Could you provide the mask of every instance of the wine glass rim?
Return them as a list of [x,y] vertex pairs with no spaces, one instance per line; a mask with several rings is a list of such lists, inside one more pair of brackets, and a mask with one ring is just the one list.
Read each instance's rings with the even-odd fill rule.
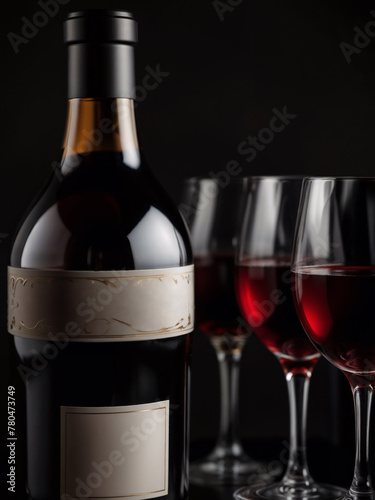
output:
[[325,181],[325,180],[329,181],[342,180],[368,180],[375,181],[375,176],[310,176],[304,178],[305,183],[306,182],[310,182],[316,180],[316,181],[320,180]]
[[257,181],[258,180],[302,180],[306,178],[306,176],[305,175],[301,175],[295,174],[297,175],[271,175],[267,176],[267,175],[262,176],[258,175],[254,176],[250,176],[244,177],[248,179]]
[[[183,180],[186,182],[205,181],[211,181],[215,182],[218,180],[214,177],[211,177],[203,175],[202,176],[196,175],[198,176],[193,176],[185,177]],[[248,177],[242,176],[233,176],[230,180],[230,182],[235,181],[242,181]]]
[[[302,180],[307,177],[303,175],[265,175],[262,176],[258,175],[250,176],[252,175],[246,175],[244,176],[235,176],[231,177],[228,183],[235,182],[242,182],[245,180],[255,181],[260,180]],[[185,183],[194,183],[198,181],[206,181],[217,182],[217,179],[215,177],[199,176],[192,176],[190,177],[185,177],[184,180]]]

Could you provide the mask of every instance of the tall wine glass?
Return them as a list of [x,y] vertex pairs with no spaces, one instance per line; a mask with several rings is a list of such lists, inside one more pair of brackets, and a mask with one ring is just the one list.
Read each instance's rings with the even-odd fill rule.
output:
[[299,317],[309,337],[316,347],[328,360],[345,374],[352,388],[355,409],[356,451],[354,478],[345,499],[362,500],[374,500],[375,496],[371,480],[368,460],[369,444],[369,420],[371,400],[375,384],[375,196],[375,178],[317,178],[304,180],[292,262],[295,301]]
[[271,478],[281,471],[276,468],[269,471],[265,464],[257,462],[246,455],[240,443],[238,424],[238,385],[241,351],[251,331],[248,327],[244,329],[240,322],[240,312],[236,301],[234,283],[234,257],[239,223],[245,197],[245,180],[234,178],[227,186],[222,187],[212,179],[204,178],[192,178],[185,181],[183,196],[180,208],[190,228],[195,259],[196,291],[196,316],[198,326],[209,338],[216,352],[220,371],[221,404],[219,437],[213,450],[208,456],[194,462],[190,465],[190,479],[193,484],[239,484],[263,477]]
[[345,491],[335,486],[317,484],[310,475],[307,465],[305,435],[309,381],[319,354],[306,336],[298,318],[293,302],[290,269],[292,245],[302,181],[301,177],[264,177],[252,179],[250,186],[236,261],[236,289],[238,300],[243,316],[252,327],[256,335],[269,350],[274,353],[280,362],[285,375],[289,394],[290,414],[290,443],[289,458],[286,472],[281,481],[273,484],[261,484],[239,489],[234,495],[238,500],[249,499],[336,499]]

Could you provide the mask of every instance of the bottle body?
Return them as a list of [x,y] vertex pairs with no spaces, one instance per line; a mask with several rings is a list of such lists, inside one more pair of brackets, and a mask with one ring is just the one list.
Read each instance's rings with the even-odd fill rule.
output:
[[[26,384],[28,453],[27,463],[28,493],[31,500],[51,500],[63,498],[106,498],[123,497],[183,499],[187,496],[188,424],[190,334],[193,318],[187,313],[182,322],[162,323],[168,315],[159,318],[160,311],[151,313],[165,286],[192,285],[192,255],[187,231],[178,211],[164,194],[148,169],[137,147],[131,100],[103,99],[88,99],[71,101],[62,161],[26,217],[16,237],[11,257],[12,297],[9,317],[10,327],[21,362],[18,369]],[[30,294],[20,302],[22,306],[32,300],[36,303],[23,311],[30,321],[17,317],[17,294],[21,292]],[[92,340],[90,327],[83,335],[74,335],[89,319],[101,330]],[[127,313],[148,318],[146,326],[136,327],[125,318]],[[103,323],[117,321],[115,336]],[[54,327],[55,314],[61,315],[59,327]],[[42,316],[30,318],[40,306]],[[122,284],[126,282],[134,284],[134,291]],[[67,293],[74,308],[69,311]],[[126,302],[135,301],[127,312]],[[93,293],[93,282],[101,284]],[[77,296],[72,283],[81,290]],[[44,293],[41,306],[37,299]],[[104,122],[109,132],[102,131]],[[103,137],[98,141],[98,129]]]
[[[62,426],[61,407],[95,409],[98,413],[103,407],[131,411],[142,405],[162,401],[169,401],[168,496],[164,498],[177,499],[186,498],[188,485],[186,476],[187,442],[188,371],[190,340],[188,335],[175,338],[151,341],[93,344],[71,343],[52,360],[48,360],[45,367],[29,377],[26,383],[27,401],[27,489],[30,500],[39,500],[70,498],[61,495],[62,482],[61,471],[62,461],[61,438]],[[74,486],[67,493],[75,492],[86,498],[98,496],[98,491],[114,491],[110,483],[114,480],[108,467],[97,465],[109,463],[116,465],[122,470],[122,461],[129,458],[129,447],[123,437],[124,433],[130,432],[129,438],[143,446],[143,440],[149,439],[150,425],[142,429],[142,419],[137,426],[121,426],[118,431],[116,444],[109,449],[104,447],[103,452],[88,454],[85,472],[74,478]],[[40,340],[28,340],[15,337],[16,347],[23,365],[35,371],[35,359],[45,359],[46,343]],[[123,489],[115,485],[117,496],[129,495],[126,483]],[[152,498],[146,490],[136,494],[145,493],[145,498]],[[119,455],[113,463],[113,451]],[[167,367],[161,376],[161,366]],[[98,439],[101,427],[93,439]],[[148,474],[146,469],[140,474]]]

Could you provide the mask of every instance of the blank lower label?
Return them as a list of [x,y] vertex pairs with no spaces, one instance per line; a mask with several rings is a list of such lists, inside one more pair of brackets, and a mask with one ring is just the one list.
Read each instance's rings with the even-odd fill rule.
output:
[[169,400],[140,405],[113,407],[61,407],[61,499],[66,500],[89,498],[100,500],[123,499],[135,497],[139,500],[168,495],[168,466]]

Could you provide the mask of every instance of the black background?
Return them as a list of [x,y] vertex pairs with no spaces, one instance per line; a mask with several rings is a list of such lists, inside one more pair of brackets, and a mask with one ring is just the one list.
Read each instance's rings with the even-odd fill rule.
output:
[[[133,11],[139,23],[139,43],[136,62],[137,82],[140,86],[149,66],[170,73],[154,90],[149,90],[136,108],[140,140],[151,168],[178,204],[183,177],[221,172],[230,160],[238,160],[244,174],[374,175],[375,101],[375,41],[371,38],[347,61],[340,47],[341,42],[354,43],[355,27],[363,29],[371,19],[372,2],[315,1],[311,2],[269,0],[228,0],[226,11],[222,2],[201,0],[99,1],[71,0],[59,7],[59,12],[15,53],[8,38],[10,31],[20,36],[25,16],[30,21],[41,8],[37,1],[3,2],[0,19],[1,75],[0,172],[1,336],[1,371],[3,387],[0,396],[1,422],[6,416],[4,385],[14,382],[15,373],[9,370],[5,316],[5,265],[16,224],[51,170],[51,163],[58,159],[65,122],[66,102],[66,51],[62,41],[62,23],[69,11],[90,7],[124,8]],[[288,436],[288,413],[286,387],[277,361],[253,337],[245,348],[240,389],[242,434],[245,441],[253,441],[258,452],[265,452],[259,442],[283,442]],[[346,466],[333,478],[346,486],[350,481],[351,455],[352,417],[349,386],[343,377],[321,360],[312,381],[308,434],[316,453],[311,455],[311,468],[327,479],[319,465],[322,457],[319,446],[342,446]],[[214,353],[205,336],[196,331],[193,362],[191,435],[194,453],[199,454],[215,438],[218,422],[218,372]],[[238,151],[239,144],[269,125],[275,108],[281,111],[284,106],[297,117],[249,162]],[[269,459],[277,459],[281,445]]]

